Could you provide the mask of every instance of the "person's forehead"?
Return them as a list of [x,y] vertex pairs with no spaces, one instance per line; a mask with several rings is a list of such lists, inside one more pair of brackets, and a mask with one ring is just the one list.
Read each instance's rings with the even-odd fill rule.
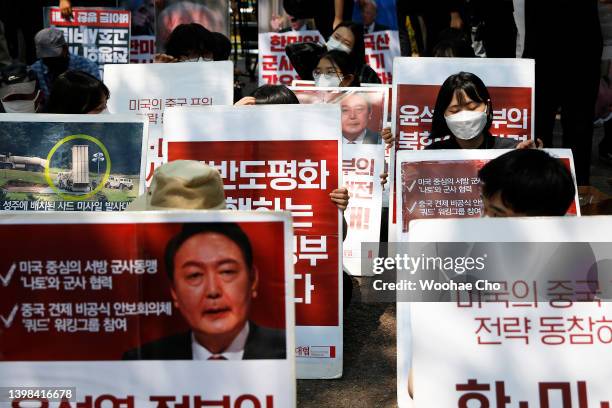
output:
[[450,105],[463,105],[468,104],[472,102],[474,102],[474,100],[468,96],[466,92],[462,89],[455,89],[453,93],[453,97],[452,97]]
[[342,100],[341,105],[342,106],[362,106],[367,107],[367,102],[363,96],[358,94],[354,94],[346,97]]
[[237,260],[244,260],[243,254],[238,244],[226,236],[222,234],[214,232],[202,232],[187,238],[179,248],[177,252],[177,256],[186,257],[202,256],[209,247],[214,247],[214,253],[208,255],[213,255],[217,258],[233,258]]
[[340,27],[336,29],[335,34],[342,38],[346,40],[351,41],[353,40],[353,34],[351,30],[349,28],[345,27]]
[[317,66],[321,68],[325,68],[334,67],[333,63],[332,62],[329,58],[321,58]]

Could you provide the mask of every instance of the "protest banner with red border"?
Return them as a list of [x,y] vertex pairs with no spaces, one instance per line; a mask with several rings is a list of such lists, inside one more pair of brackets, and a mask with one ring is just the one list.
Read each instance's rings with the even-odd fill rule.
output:
[[[599,276],[590,274],[588,285],[601,289],[601,301],[584,297],[587,293],[580,293],[576,282],[568,281],[561,286],[550,281],[545,290],[554,295],[547,299],[536,299],[536,290],[529,284],[526,288],[512,289],[514,301],[468,302],[398,303],[398,406],[432,408],[451,406],[467,407],[476,404],[492,406],[608,406],[612,398],[607,380],[612,374],[609,364],[612,327],[610,303],[605,300],[609,293],[609,282],[602,273],[610,254],[608,233],[612,227],[612,217],[593,216],[589,217],[543,217],[417,220],[410,225],[410,243],[454,243],[465,246],[464,255],[480,254],[487,242],[497,246],[502,236],[504,242],[531,248],[531,252],[518,257],[510,251],[494,254],[503,261],[490,267],[520,272],[541,265],[551,265],[551,272],[563,268],[588,270],[598,264]],[[408,396],[408,376],[411,369],[414,377],[414,401]]]
[[384,31],[379,31],[364,35],[364,39],[366,63],[375,71],[383,84],[392,84],[393,74],[393,60],[401,55],[398,31],[386,30]]
[[176,106],[189,106],[200,107],[214,105],[233,105],[233,64],[227,60],[221,62],[188,62],[169,64],[145,64],[115,65],[107,67],[105,82],[112,95],[108,102],[108,108],[111,113],[136,113],[148,119],[149,125],[148,150],[146,173],[146,181],[148,186],[155,169],[163,163],[165,153],[163,149],[162,126],[165,108]]
[[[295,406],[295,385],[293,282],[293,264],[290,254],[292,239],[291,219],[287,214],[219,211],[176,211],[170,212],[137,212],[117,214],[74,214],[56,213],[4,216],[0,219],[2,235],[11,237],[10,251],[6,251],[0,262],[2,277],[0,308],[2,335],[0,373],[6,379],[5,386],[34,387],[75,387],[76,397],[60,406],[103,406],[102,400],[118,401],[113,406],[163,406],[167,403],[230,407],[251,403],[255,406]],[[237,273],[257,273],[257,284],[247,306],[240,305],[240,297],[226,297],[230,280],[215,281],[223,297],[216,296],[219,305],[225,300],[237,318],[243,306],[249,330],[242,355],[215,361],[198,359],[189,338],[195,329],[203,336],[209,336],[209,329],[190,322],[188,293],[179,289],[181,268],[176,266],[171,279],[164,260],[173,238],[186,229],[202,230],[240,227],[252,246],[254,270],[250,271],[237,267]],[[278,342],[253,349],[255,335],[275,332]],[[209,236],[213,233],[195,233],[177,248],[183,258],[190,239]],[[261,237],[275,236],[277,245],[268,245]],[[207,257],[197,262],[208,262],[210,254],[200,254]],[[210,306],[198,303],[197,308]]]
[[[228,209],[265,211],[280,210],[291,211],[294,218],[294,238],[293,257],[295,265],[296,341],[297,370],[299,378],[337,378],[342,374],[342,324],[341,235],[342,215],[329,198],[329,193],[340,186],[341,157],[339,107],[331,105],[263,105],[239,107],[223,107],[215,106],[204,109],[173,108],[168,110],[164,123],[164,143],[168,153],[167,160],[197,160],[218,168],[224,182]],[[274,245],[274,237],[267,237],[268,245]]]
[[290,61],[285,51],[285,47],[291,44],[298,43],[311,42],[324,44],[325,40],[317,30],[304,30],[306,31],[278,33],[271,32],[258,34],[259,58],[260,58],[259,69],[259,85],[270,84],[283,84],[288,86],[292,85],[293,81],[299,79],[298,75]]
[[[400,223],[395,241],[401,242],[407,239],[409,224],[412,220],[438,218],[476,218],[484,215],[478,171],[488,162],[512,150],[498,149],[483,150],[479,149],[453,150],[401,151],[397,153],[396,162],[399,169],[395,187],[398,194],[398,210]],[[549,154],[562,160],[572,174],[576,191],[575,199],[566,215],[580,215],[578,192],[575,182],[575,171],[571,149],[545,149]]]
[[63,32],[70,54],[82,56],[98,64],[102,76],[105,64],[125,64],[129,63],[130,47],[131,13],[127,10],[87,7],[77,7],[73,8],[72,20],[67,20],[63,18],[59,7],[47,7],[44,12],[45,27],[56,27]]

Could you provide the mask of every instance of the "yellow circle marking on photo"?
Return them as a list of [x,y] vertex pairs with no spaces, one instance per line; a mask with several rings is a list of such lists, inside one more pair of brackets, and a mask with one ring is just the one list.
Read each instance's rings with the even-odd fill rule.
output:
[[[94,137],[82,134],[80,135],[74,135],[68,136],[60,140],[50,151],[47,157],[47,162],[45,166],[45,180],[55,193],[65,200],[73,200],[78,201],[85,200],[95,195],[104,188],[104,186],[110,177],[111,163],[110,155],[103,143]],[[51,178],[50,173],[50,168],[51,160],[56,151],[64,144],[73,140],[86,140],[94,143],[101,149],[107,161],[106,168],[102,181],[95,189],[88,193],[83,195],[72,195],[63,193],[56,187]]]

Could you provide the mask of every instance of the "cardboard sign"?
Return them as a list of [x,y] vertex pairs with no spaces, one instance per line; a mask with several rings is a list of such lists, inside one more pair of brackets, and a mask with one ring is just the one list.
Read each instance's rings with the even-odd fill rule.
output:
[[[395,240],[402,242],[408,238],[408,228],[410,221],[418,219],[443,218],[475,218],[484,216],[484,208],[481,196],[480,180],[477,172],[488,162],[512,150],[496,149],[483,150],[479,149],[453,150],[399,151],[396,158],[398,173],[395,187],[398,194],[398,211],[401,224]],[[575,181],[575,172],[572,153],[570,149],[545,149],[553,156],[561,159],[570,170]],[[568,215],[579,215],[579,204],[576,184],[576,198],[568,211]]]
[[350,198],[348,207],[344,214],[348,225],[348,232],[343,244],[343,264],[348,273],[355,276],[362,276],[361,261],[362,256],[372,257],[378,255],[374,253],[362,254],[361,249],[361,242],[377,242],[380,235],[382,203],[382,189],[379,176],[384,171],[384,147],[380,145],[375,146],[369,145],[354,145],[350,144],[343,146],[343,159],[342,163],[343,181],[349,192]]
[[[341,168],[339,108],[331,105],[325,106],[276,105],[272,106],[212,107],[205,109],[183,109],[175,108],[168,110],[164,123],[164,138],[168,153],[167,161],[183,159],[201,161],[220,170],[224,184],[228,209],[265,211],[269,210],[290,211],[294,219],[294,234],[293,259],[295,264],[296,350],[298,378],[336,378],[342,374],[342,353],[341,214],[329,197],[329,193],[341,185],[339,174]],[[271,237],[262,237],[270,246],[275,240]],[[295,126],[306,122],[309,126]]]
[[[590,291],[579,293],[577,282],[567,281],[561,286],[549,282],[546,290],[559,295],[546,300],[536,299],[531,282],[509,289],[514,297],[524,297],[522,301],[505,302],[501,297],[499,301],[468,304],[446,303],[398,303],[398,400],[400,408],[412,406],[407,390],[409,368],[413,369],[415,406],[428,408],[454,406],[555,406],[608,406],[612,398],[607,380],[612,374],[612,370],[606,362],[612,357],[610,347],[612,328],[610,303],[606,301],[588,300],[593,288],[589,279]],[[598,265],[593,284],[599,284],[601,299],[609,299],[609,232],[612,227],[612,217],[543,217],[539,218],[492,218],[413,221],[410,228],[410,242],[457,242],[466,245],[465,255],[472,255],[488,243],[497,243],[502,236],[505,242],[525,244],[533,250],[522,255],[499,252],[508,261],[498,266],[521,271],[536,265],[549,264],[554,272],[560,267],[579,268],[586,272]],[[543,243],[553,250],[547,253],[537,253],[538,243]]]
[[169,107],[178,106],[193,106],[198,107],[214,105],[231,105],[233,101],[233,63],[226,61],[221,62],[190,62],[167,64],[155,64],[121,65],[109,66],[104,80],[112,95],[108,102],[108,108],[111,113],[136,113],[146,118],[150,127],[148,146],[146,180],[149,184],[154,171],[164,160],[162,129],[164,110]]
[[130,12],[126,10],[84,7],[74,7],[72,20],[68,21],[63,18],[59,7],[45,8],[45,27],[56,27],[63,31],[70,54],[82,56],[98,64],[100,68],[101,78],[104,71],[104,64],[125,64],[129,63],[130,45],[130,31],[131,25]]
[[366,62],[377,74],[383,84],[391,84],[393,78],[392,74],[393,68],[393,60],[401,55],[398,31],[384,30],[386,31],[379,31],[369,34],[365,34],[364,38]]
[[133,115],[55,115],[33,114],[4,114],[0,120],[0,210],[20,211],[118,211],[123,209],[140,194],[144,193],[144,175],[146,159],[146,146],[147,124]]
[[347,144],[353,141],[357,144],[382,144],[380,133],[384,127],[387,114],[387,107],[386,103],[387,89],[383,87],[360,88],[356,87],[289,87],[298,98],[301,104],[338,104],[341,108],[341,121],[343,137],[343,144]]
[[511,138],[520,141],[534,139],[534,88],[535,68],[533,60],[518,59],[446,58],[418,58],[407,57],[394,59],[393,131],[396,136],[396,150],[419,150],[434,142],[429,138],[436,99],[441,86],[448,77],[461,71],[473,73],[483,81],[489,91],[493,108],[493,122],[490,132],[495,136]]
[[285,47],[290,44],[308,42],[320,43],[324,44],[325,42],[321,34],[316,30],[306,30],[308,31],[277,33],[258,33],[258,39],[260,60],[259,73],[259,85],[270,84],[283,84],[288,86],[292,85],[293,81],[300,78],[292,65],[285,51]]
[[[2,336],[0,374],[14,385],[33,387],[74,387],[70,405],[76,404],[104,406],[103,401],[134,407],[184,403],[205,406],[295,406],[294,317],[292,299],[291,221],[288,215],[277,213],[179,211],[171,213],[137,212],[126,214],[33,214],[29,216],[4,216],[0,218],[0,232],[11,237],[11,250],[3,255],[0,266],[3,276],[0,300]],[[270,246],[260,240],[261,236],[274,236],[276,245]],[[44,403],[52,398],[23,398]],[[166,256],[173,260],[171,271],[165,262]],[[251,267],[245,253],[253,254]]]

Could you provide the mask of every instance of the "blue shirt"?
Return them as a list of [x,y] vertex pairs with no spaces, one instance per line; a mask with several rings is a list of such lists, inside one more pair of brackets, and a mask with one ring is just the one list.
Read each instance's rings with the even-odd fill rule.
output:
[[[100,79],[99,68],[97,64],[84,57],[76,55],[69,54],[68,70],[82,71],[92,75],[99,79]],[[44,99],[48,100],[50,94],[51,84],[48,67],[40,59],[31,65],[31,68],[36,74],[39,86]]]

